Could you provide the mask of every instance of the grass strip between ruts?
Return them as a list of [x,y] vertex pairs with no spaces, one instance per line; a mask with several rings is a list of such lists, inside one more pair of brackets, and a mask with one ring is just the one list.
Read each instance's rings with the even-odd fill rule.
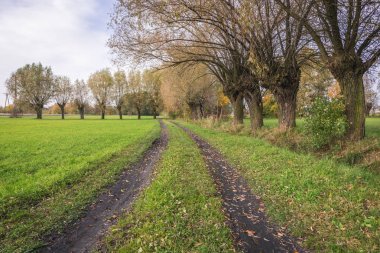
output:
[[112,228],[104,243],[107,251],[114,252],[234,252],[230,231],[224,223],[224,217],[221,211],[221,200],[216,194],[216,190],[199,150],[195,144],[182,130],[170,123],[168,127],[170,135],[168,147],[156,169],[156,174],[152,183],[142,194],[135,203],[131,212],[120,219],[117,225]]

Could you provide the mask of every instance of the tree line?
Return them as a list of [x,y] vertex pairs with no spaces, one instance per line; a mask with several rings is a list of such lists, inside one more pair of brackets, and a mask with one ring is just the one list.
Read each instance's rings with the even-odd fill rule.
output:
[[367,108],[363,78],[378,62],[380,55],[380,5],[379,1],[363,0],[342,1],[332,0],[211,0],[208,1],[172,0],[141,1],[136,0],[118,0],[110,24],[114,32],[108,44],[120,61],[132,59],[138,62],[150,61],[160,64],[160,69],[176,66],[193,66],[202,63],[221,85],[223,93],[231,102],[234,114],[234,124],[243,123],[244,105],[247,105],[251,120],[251,127],[253,132],[263,126],[263,97],[267,91],[271,94],[278,108],[279,127],[285,131],[296,126],[297,99],[300,88],[302,67],[317,65],[325,68],[337,83],[344,100],[344,109],[348,125],[346,137],[352,140],[362,139],[365,135],[365,113]]
[[158,76],[149,70],[143,72],[135,71],[130,71],[127,76],[124,70],[119,70],[113,73],[108,69],[104,69],[97,71],[89,76],[87,82],[78,79],[73,82],[66,76],[59,76],[53,74],[51,67],[44,66],[40,63],[32,63],[24,66],[13,72],[6,82],[7,89],[13,100],[12,116],[16,116],[20,109],[24,106],[32,108],[36,113],[38,119],[42,119],[43,107],[54,102],[60,108],[62,120],[65,116],[65,108],[68,103],[73,103],[77,108],[81,119],[84,119],[85,113],[85,109],[94,101],[96,106],[101,112],[101,119],[105,118],[107,106],[113,106],[118,112],[120,120],[123,114],[123,109],[127,106],[136,110],[139,120],[141,117],[141,113],[143,109],[149,108],[155,119],[158,114],[162,105],[160,94],[160,88],[161,84]]

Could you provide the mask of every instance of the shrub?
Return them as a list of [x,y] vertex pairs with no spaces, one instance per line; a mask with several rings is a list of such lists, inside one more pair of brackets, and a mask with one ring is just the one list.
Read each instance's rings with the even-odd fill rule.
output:
[[330,99],[323,97],[319,97],[321,98],[317,98],[308,110],[305,125],[305,129],[306,133],[310,139],[309,139],[313,148],[319,149],[327,146],[332,144],[336,140],[340,138],[345,134],[347,126],[346,118],[344,112],[344,105],[341,99]]

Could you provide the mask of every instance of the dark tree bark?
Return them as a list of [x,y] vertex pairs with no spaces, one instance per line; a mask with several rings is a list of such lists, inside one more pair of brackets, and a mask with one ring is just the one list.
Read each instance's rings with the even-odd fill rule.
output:
[[245,101],[247,102],[250,115],[251,131],[255,132],[263,126],[263,109],[262,98],[261,93],[259,89],[252,91],[246,91],[245,94]]
[[80,119],[84,119],[84,105],[83,107],[79,107],[78,109],[80,114]]
[[117,108],[119,116],[119,119],[122,120],[122,110],[121,106],[118,106]]
[[279,129],[286,131],[296,126],[296,120],[297,98],[297,94],[299,89],[300,77],[300,69],[298,68],[287,71],[286,75],[281,79],[274,85],[269,87],[272,92],[277,103],[279,107],[278,117],[279,123]]
[[37,105],[36,104],[35,109],[37,115],[37,119],[42,119],[42,115],[43,105],[41,106],[42,105]]
[[64,119],[65,118],[65,114],[64,116],[65,113],[64,111],[65,105],[65,104],[58,104],[59,108],[60,106],[61,114],[61,119]]
[[363,74],[359,73],[347,73],[343,76],[336,78],[342,91],[345,101],[345,112],[347,119],[348,124],[347,137],[351,140],[358,140],[362,139],[365,135],[365,115],[366,111],[365,96],[363,80]]
[[243,124],[244,116],[244,114],[243,93],[239,92],[239,93],[232,95],[230,98],[231,104],[232,102],[234,117],[233,124],[236,125]]
[[141,118],[141,111],[139,107],[135,108],[137,109],[138,116],[138,120],[142,119]]

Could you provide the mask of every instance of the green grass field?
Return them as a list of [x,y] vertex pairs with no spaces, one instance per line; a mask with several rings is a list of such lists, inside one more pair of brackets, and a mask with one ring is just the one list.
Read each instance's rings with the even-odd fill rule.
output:
[[198,148],[184,132],[176,126],[169,124],[170,140],[168,148],[164,153],[161,162],[157,165],[157,177],[137,201],[131,213],[120,220],[118,224],[111,229],[112,233],[106,238],[107,252],[233,252],[232,240],[229,230],[224,223],[224,217],[221,211],[221,199],[216,196],[216,190]]
[[262,140],[243,135],[239,135],[203,128],[197,125],[181,122],[207,140],[224,154],[232,164],[236,165],[248,181],[253,190],[262,197],[266,205],[270,218],[281,225],[286,227],[296,236],[301,236],[305,239],[304,246],[317,252],[379,252],[380,230],[380,175],[357,167],[340,164],[328,159],[318,159],[310,155],[298,154],[283,148],[275,147]]
[[78,216],[82,208],[93,199],[102,188],[114,181],[124,167],[132,162],[137,160],[142,153],[159,134],[159,123],[154,120],[97,120],[93,119],[81,120],[57,120],[56,116],[43,120],[37,120],[30,118],[16,119],[0,118],[0,142],[2,146],[0,153],[0,216],[2,217],[0,225],[0,242],[3,246],[1,251],[11,252],[21,247],[22,251],[38,246],[40,236],[60,227],[66,222]]

